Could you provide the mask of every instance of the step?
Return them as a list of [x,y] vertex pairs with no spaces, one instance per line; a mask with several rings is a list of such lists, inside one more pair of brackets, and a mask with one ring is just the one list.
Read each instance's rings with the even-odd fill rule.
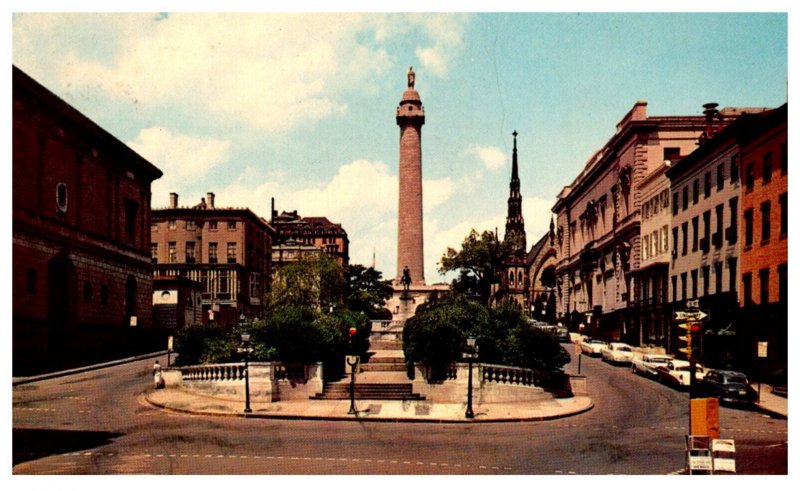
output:
[[367,363],[361,365],[361,370],[366,372],[373,371],[406,371],[406,367],[405,363]]
[[369,360],[361,365],[365,364],[378,363],[396,363],[405,364],[405,357],[387,356],[374,356],[374,355],[369,358]]
[[[358,383],[354,385],[354,398],[359,399],[390,400],[424,400],[423,396],[412,392],[412,383]],[[349,382],[343,381],[338,382],[324,384],[323,392],[315,394],[311,399],[348,399],[350,396],[350,386]]]
[[391,341],[384,340],[378,341],[370,342],[370,350],[402,350],[403,346],[402,341]]

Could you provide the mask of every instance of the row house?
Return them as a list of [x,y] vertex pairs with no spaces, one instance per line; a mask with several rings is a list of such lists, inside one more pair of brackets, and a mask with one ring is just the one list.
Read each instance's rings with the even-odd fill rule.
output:
[[[740,285],[739,305],[742,309],[741,323],[736,327],[741,339],[743,357],[747,366],[757,367],[760,375],[768,377],[787,366],[788,290],[788,173],[787,104],[777,109],[753,119],[753,123],[740,140],[744,182],[741,188],[741,218],[738,223],[741,230]],[[758,343],[762,343],[767,355],[760,359],[757,350]]]
[[615,133],[605,145],[589,159],[581,173],[559,193],[552,211],[556,216],[556,278],[557,316],[588,335],[637,343],[644,335],[639,332],[641,325],[638,321],[639,309],[636,305],[634,277],[641,264],[640,211],[643,199],[641,185],[645,178],[662,166],[665,160],[675,160],[693,151],[705,125],[703,116],[648,116],[646,110],[647,102],[640,101],[619,121]]
[[[704,362],[714,366],[753,367],[747,360],[755,355],[756,341],[763,322],[747,322],[741,308],[752,305],[753,272],[762,275],[765,297],[758,303],[769,306],[770,270],[775,280],[772,299],[777,306],[780,270],[786,267],[786,236],[776,235],[771,242],[772,201],[786,201],[786,184],[778,182],[774,188],[771,182],[772,169],[786,141],[786,112],[783,108],[783,134],[778,129],[765,136],[765,125],[781,121],[781,110],[740,109],[741,115],[736,121],[716,132],[707,130],[697,150],[665,172],[670,182],[671,204],[671,260],[669,266],[669,311],[684,310],[688,300],[695,301],[710,316],[705,319],[701,350]],[[778,317],[768,330],[773,341],[779,340]],[[754,226],[760,226],[760,240],[754,252]],[[716,118],[713,105],[707,105],[707,116]],[[669,349],[674,352],[678,347],[673,334]],[[761,187],[756,191],[756,175],[761,179]],[[779,309],[772,309],[775,318]]]
[[153,269],[148,256],[151,184],[162,172],[127,146],[16,67],[12,66],[13,118],[12,168],[13,196],[12,268],[13,286],[13,374],[20,375],[80,365],[127,355],[138,349],[146,351],[163,346],[152,328],[151,311]]
[[247,208],[219,208],[215,206],[215,194],[210,193],[193,207],[179,207],[177,193],[171,193],[169,207],[153,209],[152,215],[150,252],[156,275],[162,277],[184,277],[200,283],[203,321],[228,326],[235,324],[241,316],[252,317],[263,317],[265,296],[271,285],[272,245],[276,235],[275,230],[264,220]]

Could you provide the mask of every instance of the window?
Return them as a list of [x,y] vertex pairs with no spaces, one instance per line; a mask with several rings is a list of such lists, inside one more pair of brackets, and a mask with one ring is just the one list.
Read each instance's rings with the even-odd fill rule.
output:
[[209,226],[209,230],[214,231],[218,230],[217,229],[217,224],[218,226],[217,220],[211,220],[208,222]]
[[158,230],[158,224],[156,223],[151,223],[151,232],[157,232]]
[[696,298],[697,297],[698,287],[698,271],[699,270],[695,269],[691,271],[692,291],[692,298]]
[[688,251],[688,222],[684,222],[681,226],[682,238],[682,249],[681,255],[685,256]]
[[724,186],[724,166],[725,166],[724,162],[719,164],[718,163],[717,170],[716,180],[717,179],[716,185],[717,191],[723,190]]
[[158,243],[151,243],[150,249],[151,251],[151,255],[152,261],[153,263],[157,263],[158,259]]
[[228,242],[227,245],[227,262],[230,263],[235,263],[236,261],[236,255],[237,243],[235,242]]
[[777,267],[779,279],[778,288],[778,300],[782,305],[786,305],[788,300],[788,287],[787,264],[782,264]]
[[176,242],[168,242],[168,258],[167,262],[170,263],[177,263]]
[[260,296],[259,279],[259,273],[255,272],[251,272],[249,279],[249,296],[252,298],[257,298]]
[[64,183],[58,183],[56,187],[56,197],[57,213],[62,214],[66,213],[68,204],[68,200],[67,185]]
[[711,179],[711,174],[710,172],[706,172],[704,176],[704,197],[707,198],[711,195],[711,186],[712,188]]
[[702,267],[703,291],[703,296],[708,296],[710,291],[710,266],[706,265]]
[[737,292],[737,273],[736,275],[737,267],[737,258],[728,258],[729,280],[729,287],[728,292]]
[[699,217],[692,217],[692,252],[697,251],[698,247],[699,223]]
[[136,228],[139,203],[132,200],[125,200],[125,214],[126,236],[127,243],[135,244],[136,236]]
[[185,226],[186,230],[194,231],[197,227],[196,222],[193,220],[186,220],[185,222]]
[[788,234],[788,212],[787,193],[783,193],[779,196],[780,216],[780,237],[785,238]]
[[92,290],[92,286],[90,282],[88,281],[84,281],[83,286],[83,299],[84,303],[88,303],[91,302]]
[[754,164],[751,162],[746,165],[745,172],[745,185],[746,191],[752,191],[754,186]]
[[769,268],[759,269],[760,293],[760,304],[765,305],[769,303]]
[[673,226],[672,231],[672,251],[673,257],[677,256],[678,244],[678,228]]
[[674,194],[673,192],[672,207],[672,215],[674,216],[678,214],[679,208],[678,198],[678,194],[676,191]]
[[230,230],[236,230],[237,226],[237,221],[235,220],[228,220],[227,225],[227,229]]
[[26,274],[26,289],[29,294],[35,294],[37,289],[37,271],[32,268],[31,269],[27,269]]
[[230,275],[228,270],[224,269],[219,271],[219,288],[218,293],[227,293],[230,291],[229,284]]
[[743,301],[745,306],[749,306],[752,305],[752,273],[748,272],[748,273],[743,274],[742,280],[743,288]]
[[168,223],[168,229],[171,230],[175,230],[177,229],[176,222],[175,220],[169,220]]
[[734,197],[729,200],[729,205],[731,217],[731,223],[729,227],[726,232],[726,237],[729,244],[735,244],[737,240],[738,234],[738,197]]
[[699,196],[700,192],[699,187],[699,179],[695,179],[693,182],[693,191],[692,202],[693,204],[697,204],[699,200]]
[[703,221],[704,233],[703,237],[700,242],[700,246],[701,250],[705,253],[709,251],[710,237],[710,227],[711,221],[710,214],[710,210],[708,210],[703,213]]
[[185,244],[185,257],[187,263],[196,263],[196,256],[195,241],[187,241]]
[[687,295],[687,274],[688,273],[684,272],[680,274],[681,280],[681,300],[685,300],[688,298]]
[[209,263],[217,263],[218,261],[218,252],[217,248],[218,244],[215,242],[210,242],[208,247]]
[[660,249],[659,232],[655,231],[651,233],[650,248],[650,255],[653,256],[659,255],[661,251]]
[[771,201],[766,201],[761,203],[761,237],[761,242],[763,243],[769,241],[771,232],[770,227],[771,223],[770,221]]
[[109,295],[109,291],[107,286],[106,285],[102,285],[100,291],[100,301],[102,305],[107,305],[108,303]]
[[762,167],[762,184],[766,184],[771,181],[772,171],[772,152],[768,152],[763,156]]
[[731,183],[736,183],[739,179],[739,166],[738,159],[736,155],[731,157],[730,172],[730,179]]
[[649,255],[650,247],[650,240],[649,236],[645,235],[642,239],[643,240],[642,249],[642,258],[643,260],[647,260],[649,258],[650,254]]
[[718,294],[722,292],[723,276],[723,270],[721,262],[715,262],[713,266],[714,266],[715,283],[715,293]]
[[663,154],[664,160],[672,160],[679,159],[681,151],[679,147],[665,147],[663,150]]
[[661,234],[661,241],[662,243],[661,248],[661,252],[668,253],[669,253],[669,244],[668,227],[669,226],[665,225],[662,227]]
[[689,191],[688,186],[684,186],[683,190],[682,191],[682,209],[684,210],[688,209],[689,199]]
[[674,275],[671,277],[672,289],[672,302],[676,302],[677,300],[677,277],[678,276]]
[[715,248],[719,248],[722,244],[723,224],[723,205],[721,204],[715,207],[716,217],[716,231],[713,240]]
[[745,247],[750,247],[753,243],[753,210],[754,209],[750,208],[744,211],[744,217]]
[[786,175],[788,171],[788,157],[787,142],[783,142],[781,146],[781,162],[780,160],[781,175]]

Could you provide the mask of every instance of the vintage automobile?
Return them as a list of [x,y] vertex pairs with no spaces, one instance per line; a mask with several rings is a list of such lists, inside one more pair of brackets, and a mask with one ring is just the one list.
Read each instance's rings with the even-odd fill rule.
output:
[[625,343],[617,342],[611,342],[601,349],[601,357],[603,361],[614,364],[626,365],[631,363],[634,356],[633,350],[631,346]]
[[[687,389],[690,384],[690,362],[685,360],[671,360],[666,365],[657,367],[657,377],[660,382],[675,388],[682,389]],[[705,369],[702,365],[698,363],[695,369],[695,377],[697,382],[701,381],[705,373]]]
[[566,343],[570,342],[571,338],[570,339],[570,334],[567,328],[565,327],[558,326],[555,331],[557,339],[562,343]]
[[631,362],[631,369],[633,373],[653,378],[657,378],[657,367],[664,366],[674,358],[670,355],[662,354],[644,354],[640,357],[634,357]]
[[745,374],[736,371],[709,369],[698,386],[698,391],[702,396],[719,398],[721,403],[738,404],[746,405],[754,403],[758,397],[757,392],[751,387]]
[[580,352],[589,356],[599,357],[601,354],[601,350],[608,344],[603,340],[587,338],[579,342]]

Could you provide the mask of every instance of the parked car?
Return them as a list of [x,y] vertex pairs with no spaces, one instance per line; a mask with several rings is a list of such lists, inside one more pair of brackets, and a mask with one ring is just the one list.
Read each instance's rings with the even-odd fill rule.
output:
[[634,357],[631,362],[631,368],[633,373],[642,375],[653,378],[657,378],[657,367],[662,366],[666,366],[668,362],[672,361],[673,359],[672,355],[660,354],[644,354],[640,357]]
[[581,353],[591,356],[599,357],[601,354],[601,350],[608,344],[604,341],[596,339],[588,338],[581,341],[579,345]]
[[779,369],[770,377],[769,382],[772,387],[771,392],[776,395],[787,398],[788,396],[788,380],[787,373],[785,369]]
[[698,385],[698,392],[706,397],[716,397],[720,399],[720,402],[732,404],[752,404],[757,400],[758,396],[757,392],[751,387],[745,374],[736,371],[710,369],[705,374],[702,380]]
[[[689,387],[690,383],[690,365],[689,361],[683,360],[671,360],[664,366],[657,367],[657,377],[659,381],[667,385],[680,389],[685,389]],[[697,382],[702,380],[706,369],[700,364],[696,364],[695,372]]]
[[556,330],[556,336],[560,343],[567,343],[571,341],[570,334],[567,328],[565,327],[557,327]]
[[604,361],[615,364],[630,364],[634,354],[631,346],[625,343],[617,342],[611,342],[601,349],[601,356]]

